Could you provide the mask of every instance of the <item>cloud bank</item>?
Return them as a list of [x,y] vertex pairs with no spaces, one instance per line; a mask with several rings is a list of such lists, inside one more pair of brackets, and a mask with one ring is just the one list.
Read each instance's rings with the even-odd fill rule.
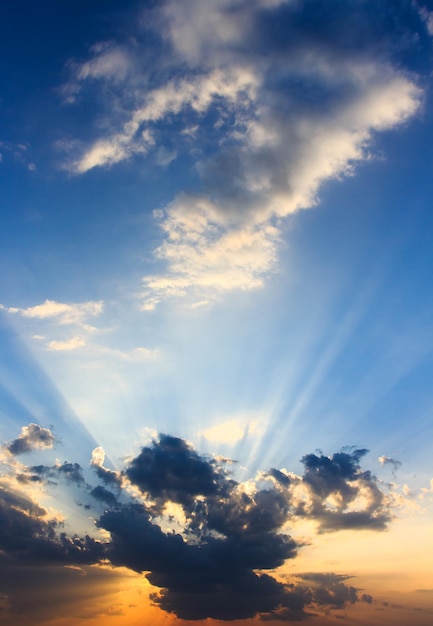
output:
[[[155,589],[151,594],[152,603],[186,621],[212,618],[224,620],[244,619],[258,616],[262,619],[302,620],[318,607],[337,608],[360,601],[371,602],[371,598],[347,583],[348,575],[300,573],[283,578],[277,570],[288,561],[294,561],[304,545],[290,534],[290,526],[301,520],[314,521],[320,533],[363,529],[377,532],[386,529],[392,518],[393,500],[386,488],[370,471],[362,469],[360,462],[368,450],[353,448],[329,456],[309,454],[302,458],[304,473],[300,475],[274,468],[246,482],[238,482],[229,471],[232,465],[228,460],[201,455],[185,440],[168,435],[160,435],[150,445],[142,447],[138,455],[128,460],[122,470],[117,471],[104,467],[105,453],[101,447],[94,449],[88,469],[72,461],[59,461],[54,465],[34,465],[12,464],[0,480],[0,558],[5,567],[46,567],[109,564],[143,574]],[[63,492],[69,490],[95,518],[94,531],[83,536],[72,532],[74,518],[66,520],[37,502],[44,489],[56,491],[61,483]],[[53,442],[48,429],[32,424],[23,428],[20,436],[5,446],[10,455],[50,447]]]

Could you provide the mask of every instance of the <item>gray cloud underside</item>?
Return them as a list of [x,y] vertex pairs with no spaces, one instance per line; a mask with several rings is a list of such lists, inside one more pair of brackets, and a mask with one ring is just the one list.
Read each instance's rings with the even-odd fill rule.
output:
[[19,436],[7,445],[7,449],[11,454],[16,456],[35,449],[52,448],[55,442],[55,438],[52,432],[48,429],[34,423],[32,423],[27,426],[23,427]]
[[[291,520],[306,519],[316,520],[320,532],[354,529],[383,530],[391,518],[386,498],[374,476],[361,468],[360,462],[367,450],[354,449],[329,456],[310,454],[303,457],[304,473],[301,477],[275,468],[262,475],[254,485],[239,483],[231,476],[226,461],[202,456],[183,440],[169,435],[161,435],[151,445],[144,447],[119,473],[104,468],[101,454],[92,461],[92,473],[104,484],[90,485],[80,464],[68,462],[54,466],[19,466],[19,477],[28,476],[30,485],[35,476],[49,484],[62,480],[90,498],[96,511],[105,508],[96,521],[97,527],[109,532],[110,539],[102,541],[89,537],[69,536],[61,524],[30,498],[5,485],[0,489],[0,548],[5,564],[10,566],[75,565],[106,562],[145,574],[150,583],[161,590],[152,594],[152,601],[164,610],[187,620],[212,618],[230,620],[259,616],[263,619],[300,620],[318,605],[338,608],[357,600],[369,601],[369,595],[359,596],[357,589],[346,584],[345,579],[331,574],[299,575],[288,584],[277,580],[271,572],[295,557],[300,546],[286,531]],[[106,485],[113,487],[117,493],[108,490]]]

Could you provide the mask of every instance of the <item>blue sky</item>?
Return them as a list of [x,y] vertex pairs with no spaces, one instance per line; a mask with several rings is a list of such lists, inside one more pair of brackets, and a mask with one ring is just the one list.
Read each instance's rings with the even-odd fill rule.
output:
[[[101,542],[100,529],[111,530],[111,565],[131,565],[117,554],[118,524],[127,517],[127,499],[156,496],[148,481],[130,481],[131,470],[143,450],[156,458],[169,452],[159,432],[179,439],[186,464],[197,455],[220,455],[237,461],[231,468],[241,485],[273,467],[297,476],[293,484],[309,484],[305,454],[336,461],[339,450],[353,460],[352,487],[370,502],[364,513],[382,521],[385,499],[396,523],[420,525],[431,543],[431,433],[433,353],[432,303],[432,114],[431,91],[433,11],[427,2],[343,0],[325,6],[314,0],[164,0],[152,2],[17,2],[4,7],[0,40],[4,62],[0,71],[1,283],[0,300],[0,432],[3,444],[1,488],[22,496],[67,520],[67,534],[88,532]],[[104,463],[117,477],[116,505],[105,495],[108,512],[95,507],[89,532],[88,510],[72,504],[85,496],[91,503],[90,478]],[[360,486],[360,459],[386,497],[372,514],[373,484]],[[191,506],[167,487],[171,506],[181,506],[188,527]],[[320,545],[322,511],[307,518]],[[72,479],[64,463],[77,463],[86,480]],[[343,561],[335,575],[356,575],[365,565],[355,564],[350,572]],[[0,591],[9,599],[6,613],[15,619],[14,590]],[[351,512],[344,488],[332,506]],[[159,607],[182,619],[182,608],[169,611],[163,601]],[[88,466],[95,448],[105,453]],[[291,511],[294,537],[300,523]],[[261,507],[259,479],[254,504]],[[431,623],[422,611],[419,625]],[[290,498],[301,498],[294,486]]]

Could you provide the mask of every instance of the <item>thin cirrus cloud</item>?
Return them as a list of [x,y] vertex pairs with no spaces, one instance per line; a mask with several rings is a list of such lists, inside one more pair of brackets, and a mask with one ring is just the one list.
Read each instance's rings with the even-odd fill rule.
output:
[[[181,191],[164,210],[154,212],[164,237],[154,253],[161,265],[157,273],[143,276],[142,309],[148,311],[169,298],[189,297],[189,303],[210,302],[225,292],[260,288],[276,266],[281,238],[281,218],[315,205],[320,187],[325,181],[352,174],[357,163],[371,157],[376,133],[394,128],[408,120],[419,110],[423,95],[416,76],[402,69],[391,53],[403,46],[402,24],[395,24],[395,32],[384,38],[386,11],[373,11],[369,2],[352,7],[351,22],[359,26],[352,41],[347,37],[347,15],[320,6],[320,19],[311,16],[318,2],[248,2],[229,0],[207,3],[190,0],[180,3],[168,0],[143,16],[142,24],[162,35],[166,47],[160,62],[165,71],[152,73],[137,62],[138,49],[130,47],[128,73],[126,57],[120,54],[118,44],[103,44],[93,50],[91,59],[75,65],[68,88],[89,82],[108,85],[124,80],[121,112],[112,116],[106,132],[65,165],[78,175],[97,167],[110,166],[140,154],[187,153],[193,158],[200,182],[197,190]],[[180,129],[167,135],[163,123],[175,120]],[[425,29],[429,18],[413,6],[413,12]],[[186,143],[187,128],[195,127],[194,144]]]
[[[185,440],[167,435],[160,435],[126,462],[122,470],[114,471],[104,466],[105,453],[101,447],[94,449],[89,469],[70,461],[57,461],[55,465],[21,465],[15,468],[16,476],[2,477],[0,488],[0,523],[7,530],[0,534],[1,560],[7,562],[9,568],[38,566],[41,571],[60,565],[77,568],[88,565],[120,567],[144,575],[153,587],[150,598],[155,606],[182,619],[193,620],[210,618],[226,620],[243,619],[257,616],[264,620],[301,621],[308,618],[312,611],[339,609],[358,602],[373,603],[372,596],[349,583],[350,574],[295,572],[282,580],[274,571],[288,562],[295,562],[305,542],[290,536],[290,525],[302,520],[315,522],[320,533],[365,530],[376,532],[388,529],[395,514],[395,499],[390,486],[383,483],[360,464],[368,450],[354,448],[331,455],[307,454],[302,459],[303,475],[273,468],[244,483],[234,479],[229,470],[230,464],[224,459],[201,455]],[[31,490],[36,481],[42,489],[61,490],[63,499],[71,492],[76,503],[93,513],[95,528],[84,535],[74,532],[74,520],[70,507],[68,519],[38,503]],[[9,600],[6,617],[12,617],[19,608],[19,589],[6,585]],[[28,439],[33,424],[14,441]],[[176,516],[182,519],[182,526],[176,526]],[[33,433],[32,442],[42,440]],[[42,447],[33,444],[28,451]]]

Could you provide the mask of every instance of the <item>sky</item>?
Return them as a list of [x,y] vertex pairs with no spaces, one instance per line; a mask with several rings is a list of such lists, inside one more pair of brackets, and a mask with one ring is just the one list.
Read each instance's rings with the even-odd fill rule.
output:
[[0,24],[0,214],[0,622],[6,626],[133,626],[148,623],[170,626],[299,622],[319,626],[430,626],[433,618],[433,427],[433,217],[430,205],[433,194],[433,6],[426,0],[107,0],[16,0],[2,3]]

